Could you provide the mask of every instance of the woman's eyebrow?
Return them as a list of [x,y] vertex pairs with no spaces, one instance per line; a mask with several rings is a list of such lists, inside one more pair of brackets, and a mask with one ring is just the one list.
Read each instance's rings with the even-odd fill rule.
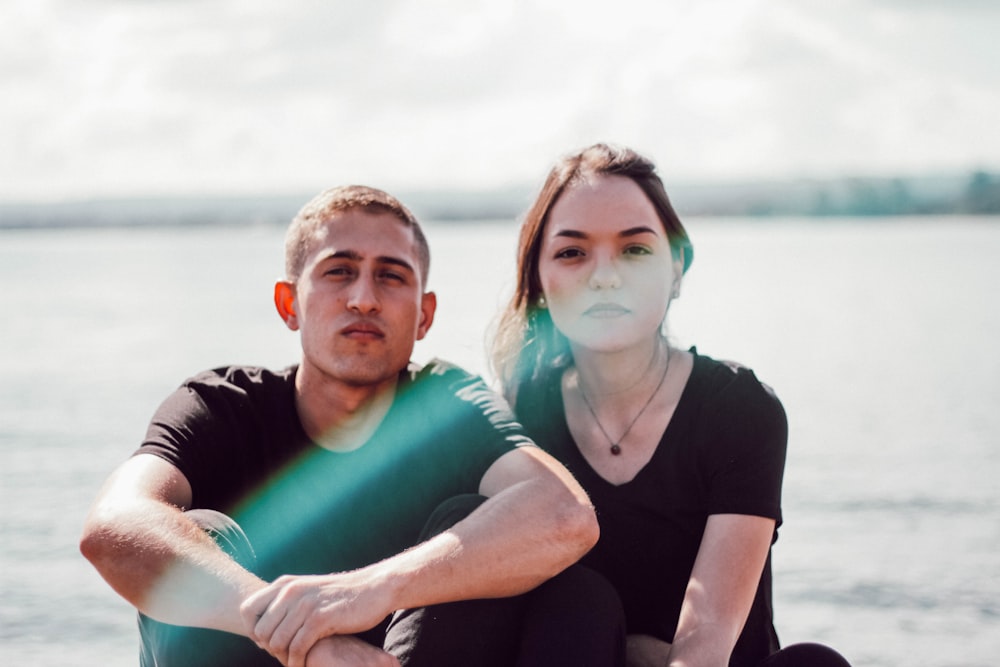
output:
[[563,237],[579,239],[585,239],[589,237],[586,233],[576,230],[570,229],[561,229],[556,232],[553,236],[559,237]]
[[[656,235],[655,229],[646,225],[640,225],[623,230],[617,234],[620,237],[625,238],[647,233]],[[553,235],[557,237],[564,237],[578,239],[585,239],[589,236],[584,232],[573,229],[560,229]]]
[[656,235],[656,231],[652,228],[645,225],[641,225],[624,230],[619,233],[619,237],[629,237],[647,233]]

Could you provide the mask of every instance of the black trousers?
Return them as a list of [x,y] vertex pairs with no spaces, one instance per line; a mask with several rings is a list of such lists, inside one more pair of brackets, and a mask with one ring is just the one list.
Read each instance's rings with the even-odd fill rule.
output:
[[[510,598],[462,601],[397,612],[388,626],[385,647],[406,667],[550,667],[564,665],[578,667],[620,667],[624,665],[625,626],[623,608],[616,592],[603,576],[581,565],[574,565],[528,593]],[[468,514],[484,500],[481,496],[460,496],[447,501],[437,508],[427,523],[422,540],[446,529]]]
[[[620,667],[624,665],[624,615],[616,593],[603,577],[582,566],[575,565],[530,592],[510,598],[464,601],[399,612],[358,637],[395,655],[405,667],[477,667],[551,667],[558,664],[579,667]],[[144,667],[272,667],[281,664],[245,637],[217,631],[164,624],[139,614],[141,647],[140,664]],[[196,510],[188,513],[227,553],[252,572],[256,557],[242,529],[227,515],[207,510]],[[425,526],[421,540],[427,539],[460,521],[486,499],[480,495],[453,497],[437,508]]]
[[801,643],[788,646],[773,654],[760,663],[757,667],[851,667],[846,659],[834,650],[824,645],[812,643]]

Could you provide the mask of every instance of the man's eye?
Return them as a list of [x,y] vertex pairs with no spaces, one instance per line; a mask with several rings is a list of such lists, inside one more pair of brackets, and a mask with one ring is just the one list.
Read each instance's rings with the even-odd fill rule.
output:
[[396,272],[390,271],[384,271],[379,275],[383,278],[381,279],[396,282],[401,282],[405,281],[405,277],[401,274]]

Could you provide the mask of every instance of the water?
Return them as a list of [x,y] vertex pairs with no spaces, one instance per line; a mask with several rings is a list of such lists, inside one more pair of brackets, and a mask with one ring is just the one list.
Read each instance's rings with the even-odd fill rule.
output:
[[[743,361],[776,389],[790,414],[791,438],[784,500],[786,523],[774,553],[777,626],[784,643],[814,639],[836,646],[857,665],[986,667],[1000,656],[1000,406],[1000,312],[994,294],[1000,278],[1000,219],[954,219],[896,221],[692,220],[696,260],[671,314],[670,333],[679,345],[697,344],[702,353]],[[271,285],[281,272],[281,229],[99,229],[1,233],[0,242],[0,663],[14,665],[135,665],[136,639],[132,613],[79,555],[76,545],[84,513],[104,477],[137,443],[155,406],[181,379],[200,369],[233,362],[283,366],[297,359],[297,338],[285,329],[271,306]],[[430,279],[440,301],[436,324],[414,354],[418,361],[440,356],[485,373],[483,334],[511,284],[515,228],[497,224],[431,224],[427,231],[435,254]]]

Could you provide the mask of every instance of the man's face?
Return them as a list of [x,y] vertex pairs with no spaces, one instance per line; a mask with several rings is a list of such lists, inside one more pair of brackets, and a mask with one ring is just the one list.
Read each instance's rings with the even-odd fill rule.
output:
[[424,294],[412,230],[391,213],[353,209],[333,214],[313,241],[299,280],[295,285],[292,315],[285,318],[289,328],[300,331],[303,350],[303,373],[317,373],[325,379],[356,386],[374,385],[391,380],[407,365],[416,341],[424,338],[433,319],[435,303],[433,294]]

